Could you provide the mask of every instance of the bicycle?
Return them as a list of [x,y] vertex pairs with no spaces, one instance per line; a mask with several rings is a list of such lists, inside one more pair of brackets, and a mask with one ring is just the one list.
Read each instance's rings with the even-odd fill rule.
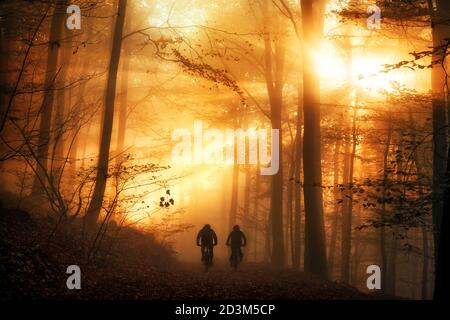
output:
[[230,262],[231,266],[235,272],[236,271],[237,271],[239,265],[241,261],[241,257],[239,251],[235,250],[232,250],[231,256],[230,258]]
[[207,246],[206,248],[205,246],[203,258],[203,263],[205,268],[205,272],[207,272],[210,267],[212,266],[212,260],[211,247]]

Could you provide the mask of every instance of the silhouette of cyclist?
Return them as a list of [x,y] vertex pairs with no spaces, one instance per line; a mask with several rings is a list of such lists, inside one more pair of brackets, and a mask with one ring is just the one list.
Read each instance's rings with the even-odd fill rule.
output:
[[204,258],[206,250],[209,249],[210,253],[210,261],[212,264],[213,254],[213,247],[217,245],[217,238],[216,234],[209,224],[206,224],[199,232],[196,240],[197,246],[201,246],[201,252],[202,256],[201,261],[204,261]]
[[243,253],[241,249],[242,246],[246,246],[247,242],[247,240],[244,234],[240,229],[239,225],[235,225],[233,228],[227,239],[226,244],[227,246],[231,246],[231,250],[230,263],[232,263],[232,259],[236,254],[239,258],[240,263],[243,259]]

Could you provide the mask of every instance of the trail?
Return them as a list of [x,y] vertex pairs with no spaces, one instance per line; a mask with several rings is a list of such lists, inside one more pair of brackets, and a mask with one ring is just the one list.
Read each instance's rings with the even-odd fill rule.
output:
[[78,298],[123,299],[264,299],[369,299],[374,298],[348,286],[343,286],[334,282],[320,280],[298,271],[283,269],[279,270],[263,264],[242,264],[237,272],[225,265],[215,265],[206,273],[199,261],[199,264],[183,263],[178,267],[163,271],[143,266],[130,266],[124,270],[112,272],[106,269],[102,272],[98,270],[90,276],[95,280],[95,285],[90,285],[89,278]]
[[[122,238],[123,248],[115,251],[114,258],[108,259],[97,259],[95,263],[82,264],[83,259],[77,257],[79,243],[70,237],[71,233],[62,233],[52,247],[46,248],[44,242],[39,243],[38,239],[46,239],[50,226],[37,225],[26,212],[3,210],[0,221],[0,258],[2,264],[0,281],[3,289],[0,300],[19,299],[39,299],[128,300],[141,299],[145,300],[204,299],[289,299],[297,300],[312,299],[373,299],[379,297],[363,293],[352,287],[316,278],[312,275],[286,268],[278,269],[266,263],[249,263],[244,259],[236,272],[224,261],[215,260],[213,265],[206,273],[201,262],[191,263],[181,262],[174,259],[162,260],[157,265],[158,255],[152,255],[148,248],[156,250],[155,244],[149,247],[136,246],[139,242],[149,243],[150,239],[144,235],[132,238],[127,242]],[[66,285],[67,277],[67,265],[79,264],[81,271],[81,290],[69,290]],[[123,234],[130,236],[124,229]],[[140,232],[132,231],[135,236]]]

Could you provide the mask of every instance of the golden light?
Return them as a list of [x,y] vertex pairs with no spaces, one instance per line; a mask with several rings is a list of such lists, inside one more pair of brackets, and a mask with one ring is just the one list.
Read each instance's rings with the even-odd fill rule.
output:
[[348,80],[348,70],[342,57],[337,53],[336,49],[333,44],[329,41],[325,41],[321,46],[320,52],[316,56],[316,65],[319,66],[319,75],[322,82],[328,87],[332,86],[335,87],[342,85],[346,81]]
[[[157,1],[154,7],[153,14],[147,19],[152,26],[164,26],[168,22],[173,26],[179,27],[186,26],[192,26],[205,23],[207,18],[207,13],[205,9],[200,7],[192,1],[178,1],[174,2],[166,1]],[[190,29],[183,29],[181,33],[192,32]]]

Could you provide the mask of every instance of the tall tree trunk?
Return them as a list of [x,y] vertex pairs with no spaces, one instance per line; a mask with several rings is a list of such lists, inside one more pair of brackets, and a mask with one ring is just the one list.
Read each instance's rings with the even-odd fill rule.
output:
[[254,257],[254,261],[256,262],[258,258],[258,239],[259,241],[258,233],[260,232],[259,227],[260,227],[259,218],[259,204],[260,198],[259,200],[260,186],[260,174],[259,161],[256,167],[255,188],[254,199],[253,210],[254,214],[253,215],[254,219],[253,228],[253,243]]
[[[73,143],[69,156],[71,160],[70,165],[70,171],[75,172],[78,164],[77,162],[78,156],[77,158],[78,153],[81,143],[81,137],[84,133],[84,142],[83,157],[84,159],[86,148],[86,142],[89,131],[89,127],[92,125],[89,123],[87,128],[83,128],[77,127],[72,131],[72,135]],[[76,91],[76,100],[75,105],[77,109],[82,110],[81,113],[82,115],[86,109],[86,104],[85,95],[87,83],[87,79],[83,79]],[[86,44],[83,49],[77,50],[76,54],[78,55],[77,60],[77,65],[81,63],[80,74],[80,79],[86,76],[88,72],[90,65],[90,60],[83,57],[81,51],[88,51]],[[84,27],[86,31],[84,41],[84,43],[88,43],[91,38],[92,34],[92,27],[90,26],[89,19],[85,19]],[[74,91],[72,89],[71,93]]]
[[[351,275],[350,284],[353,286],[357,286],[358,274],[358,269],[360,262],[361,253],[359,252],[364,251],[360,249],[361,245],[361,235],[360,230],[357,230],[355,235],[354,244],[354,252],[352,256],[352,271]],[[356,218],[356,225],[359,225],[361,222],[361,204],[358,204],[358,206]]]
[[2,2],[0,5],[0,10],[2,13],[0,16],[0,83],[0,105],[2,108],[0,111],[0,116],[2,120],[5,115],[4,113],[7,102],[9,94],[10,64],[11,54],[10,54],[13,49],[13,43],[9,39],[9,32],[15,29],[11,28],[11,19],[7,13],[8,8],[8,4]]
[[[421,299],[425,300],[428,296],[428,290],[429,260],[429,247],[427,226],[426,223],[427,217],[428,216],[424,215],[424,221],[421,227],[422,237],[422,253],[423,257],[422,262],[422,270],[421,293]],[[417,179],[418,187],[418,191],[419,199],[423,199],[424,195],[423,190],[424,176],[420,158],[419,157],[419,153],[417,149],[418,148],[417,143],[416,136],[413,125],[414,120],[411,112],[409,115],[410,130],[411,142],[414,147],[413,154],[413,159],[416,170]]]
[[[269,96],[271,124],[273,129],[279,130],[278,144],[279,148],[279,169],[272,177],[270,212],[272,231],[272,244],[271,261],[274,266],[283,266],[285,262],[284,237],[283,228],[283,162],[281,117],[282,111],[282,94],[284,83],[285,43],[286,39],[284,34],[283,21],[273,22],[274,18],[269,11],[267,0],[264,0],[263,4],[264,26],[265,74],[267,91]],[[270,27],[278,27],[276,35],[272,38]],[[274,42],[274,48],[271,46]]]
[[302,46],[303,60],[303,98],[304,120],[303,156],[304,174],[304,195],[305,217],[305,248],[304,259],[305,271],[313,273],[323,278],[327,278],[327,268],[325,235],[323,211],[323,204],[322,185],[320,124],[319,83],[316,72],[313,56],[316,47],[315,42],[314,24],[312,0],[301,0],[304,45]]
[[251,233],[252,219],[250,209],[250,201],[251,179],[251,170],[250,166],[247,162],[244,166],[245,172],[245,185],[244,194],[243,217],[242,215],[243,223],[243,228],[247,235],[247,241],[251,242],[255,240],[252,239],[253,234]]
[[[10,79],[11,53],[14,49],[13,42],[9,40],[9,32],[13,31],[10,15],[7,12],[12,2],[10,3],[1,2],[0,5],[0,77],[0,122],[2,122],[0,129],[0,135],[4,127],[4,121],[6,121],[8,99],[10,95]],[[6,153],[7,149],[2,140],[0,142],[0,158]],[[0,161],[0,170],[2,170],[4,165],[4,161]],[[0,178],[0,182],[4,182],[3,174]]]
[[288,236],[285,241],[286,247],[290,249],[290,255],[293,264],[295,257],[295,241],[294,218],[294,199],[293,201],[294,193],[294,189],[295,181],[294,177],[295,167],[295,140],[291,146],[291,150],[288,173],[287,198],[287,215],[288,217],[287,222],[286,233]]
[[386,235],[385,228],[383,224],[384,220],[386,216],[386,204],[385,200],[386,196],[386,187],[388,180],[388,160],[391,142],[392,134],[392,120],[390,115],[389,115],[387,136],[385,149],[383,157],[383,182],[381,196],[381,202],[382,200],[381,209],[381,216],[382,224],[380,228],[380,250],[382,266],[381,269],[381,290],[386,293],[387,285],[388,256],[387,250],[386,241]]
[[66,1],[62,0],[58,0],[51,21],[49,39],[47,57],[47,68],[44,83],[44,95],[40,111],[40,116],[38,140],[37,153],[36,175],[33,183],[32,194],[41,194],[43,190],[43,185],[45,186],[48,181],[47,174],[49,149],[51,134],[51,124],[53,111],[54,89],[58,74],[59,63],[58,54],[60,45],[61,33],[64,26],[65,18]]
[[450,208],[450,148],[448,148],[448,153],[446,173],[447,180],[444,201],[444,213],[442,219],[441,229],[440,232],[439,247],[436,264],[434,299],[440,301],[446,302],[450,301],[450,245],[450,236],[449,238],[450,222],[449,216]]
[[233,227],[237,222],[238,197],[238,190],[239,170],[239,166],[240,165],[235,162],[233,165],[233,170],[231,188],[231,202],[230,206],[229,223],[229,229],[231,230]]
[[[396,294],[397,262],[397,247],[398,243],[397,238],[397,230],[396,226],[392,226],[392,234],[390,250],[389,254],[389,258],[387,274],[388,278],[387,285],[387,290],[386,290],[389,294],[394,296]],[[403,166],[403,141],[402,132],[399,132],[398,137],[398,146],[396,154],[397,170],[396,174],[398,187],[404,194],[406,191],[403,186],[404,169]],[[400,197],[398,206],[401,208],[403,207]],[[402,195],[405,197],[405,194]]]
[[271,218],[270,214],[267,218],[265,228],[265,234],[264,253],[264,261],[267,262],[271,261],[272,249],[272,235],[271,237],[272,229],[272,225]]
[[114,107],[116,91],[116,84],[121,47],[124,21],[126,10],[127,0],[118,0],[118,13],[114,29],[112,49],[111,50],[111,57],[109,67],[108,78],[105,101],[105,109],[103,115],[103,121],[97,169],[97,175],[92,198],[86,214],[86,221],[88,229],[92,230],[98,220],[104,196],[107,180],[112,129],[114,114]]
[[[447,150],[448,146],[447,137],[448,132],[447,127],[448,123],[446,119],[447,115],[445,89],[447,76],[443,68],[444,64],[442,50],[436,50],[432,57],[433,61],[437,63],[432,66],[431,74],[432,96],[433,139],[433,179],[432,192],[433,196],[432,213],[434,229],[434,248],[436,257],[439,250],[439,234],[443,212],[444,184],[447,161]],[[429,0],[431,20],[433,47],[437,48],[446,44],[447,40],[450,36],[448,21],[450,14],[450,1],[446,0],[436,0],[434,8],[431,0]]]
[[297,116],[295,146],[294,174],[293,178],[295,183],[294,186],[294,205],[293,222],[294,226],[293,239],[293,266],[296,270],[300,268],[301,258],[301,246],[302,242],[301,235],[301,211],[302,207],[301,198],[301,187],[302,157],[303,139],[302,135],[303,119],[303,114],[302,87],[300,81],[298,87]]
[[[118,122],[117,148],[117,154],[124,152],[125,141],[126,127],[128,107],[127,108],[128,99],[128,95],[129,75],[130,49],[128,44],[124,44],[123,56],[122,60],[121,81],[120,104]],[[127,19],[128,24],[129,19]],[[123,157],[118,157],[119,159]]]
[[427,299],[428,295],[428,287],[429,261],[428,257],[429,255],[428,236],[428,232],[425,225],[421,227],[422,235],[423,253],[422,268],[422,272],[421,293],[421,297],[423,300]]
[[328,259],[329,275],[333,275],[334,263],[335,253],[336,249],[337,235],[337,231],[339,219],[339,213],[340,203],[339,199],[341,196],[339,185],[339,171],[340,164],[339,162],[340,158],[339,156],[341,144],[341,138],[337,137],[335,144],[333,162],[334,166],[333,175],[333,195],[334,199],[333,212],[333,219],[331,229],[331,234],[330,239]]
[[[57,83],[59,88],[58,92],[57,90],[56,99],[55,130],[57,130],[59,139],[58,144],[56,147],[55,157],[60,160],[63,156],[64,150],[62,133],[63,129],[66,106],[67,92],[66,88],[67,75],[68,73],[72,55],[71,52],[71,47],[61,47],[59,51],[60,51],[61,65]],[[66,37],[67,36],[67,32],[63,32],[63,36]],[[69,46],[72,45],[70,41]]]
[[[237,140],[234,136],[233,144],[234,150],[233,148],[234,158],[232,173],[231,192],[231,198],[228,224],[230,231],[237,222],[238,203],[239,193],[239,174],[240,166],[237,162]],[[239,125],[239,121],[238,117],[239,113],[239,105],[235,102],[232,107],[232,111],[233,121],[234,130],[236,131]]]
[[[433,219],[436,214],[435,223],[435,230],[438,230],[441,234],[435,235],[435,252],[436,262],[434,299],[446,302],[450,301],[450,248],[449,246],[450,240],[449,236],[450,224],[449,214],[450,210],[450,148],[449,141],[447,141],[446,166],[443,180],[445,188],[443,194],[443,209],[440,213],[436,207],[436,212],[433,211]],[[436,23],[436,19],[432,20],[434,25],[433,32],[433,46],[435,47],[446,42],[450,37],[450,27],[448,23],[450,16],[450,1],[442,0],[437,0],[437,13],[440,24]],[[439,153],[446,149],[439,144],[444,143],[444,135],[449,136],[450,132],[450,114],[445,124],[437,119],[435,121],[435,109],[433,104],[433,123],[437,122],[433,129],[434,133],[438,134],[439,138],[435,139],[435,149],[439,152],[435,152],[437,163],[437,171],[441,169],[441,164],[442,158]],[[437,99],[448,102],[446,106],[444,103],[444,108],[449,107],[448,103],[449,93],[446,91],[447,97],[444,94],[443,86],[439,87],[439,85],[446,84],[448,79],[440,65],[435,65],[432,70],[432,85],[436,92]],[[441,114],[442,102],[436,106],[436,118]],[[445,125],[446,129],[436,132]],[[439,176],[435,179],[439,182]],[[437,91],[442,88],[441,92]],[[448,108],[446,113],[449,114]],[[433,176],[435,172],[433,169]]]
[[72,47],[71,49],[72,42],[69,38],[70,36],[66,28],[63,28],[62,34],[62,38],[69,42],[66,44],[62,44],[59,53],[61,64],[57,82],[59,89],[56,94],[55,117],[55,133],[53,150],[54,152],[51,157],[52,161],[51,172],[54,183],[57,184],[61,173],[62,167],[64,165],[65,133],[66,128],[69,124],[65,123],[66,104],[70,106],[70,103],[67,103],[68,97],[66,94],[71,88],[67,89],[67,77],[71,63],[72,55]]
[[243,216],[243,224],[244,230],[249,230],[249,229],[251,225],[250,206],[250,200],[251,178],[251,172],[249,163],[244,165],[245,173],[245,184],[244,195]]
[[388,258],[388,268],[386,272],[387,274],[386,292],[390,295],[395,296],[396,292],[396,282],[397,274],[396,270],[397,266],[397,242],[395,230],[394,226],[393,229],[391,236],[389,238],[390,242]]
[[347,170],[344,170],[344,183],[346,190],[343,205],[342,224],[341,257],[341,282],[348,284],[349,282],[351,246],[352,228],[353,190],[353,182],[354,160],[355,156],[357,139],[356,132],[356,114],[357,116],[356,108],[354,108],[352,123],[352,140],[351,151],[350,148],[350,142],[346,142],[346,154],[345,154]]

